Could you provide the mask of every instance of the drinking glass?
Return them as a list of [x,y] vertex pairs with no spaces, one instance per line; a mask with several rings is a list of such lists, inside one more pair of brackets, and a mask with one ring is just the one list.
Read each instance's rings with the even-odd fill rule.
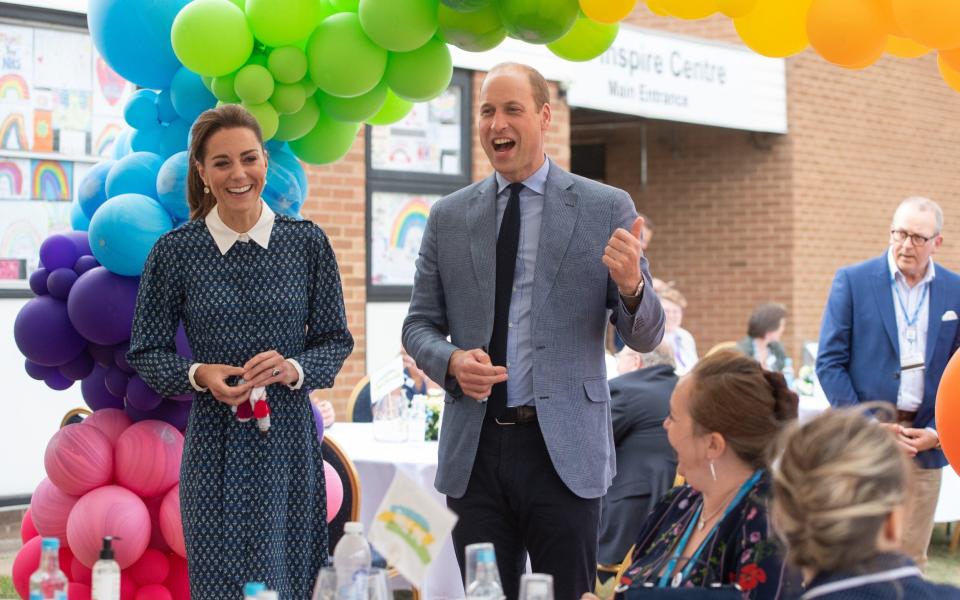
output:
[[538,573],[527,573],[522,575],[520,583],[520,600],[553,600],[553,579],[551,575]]

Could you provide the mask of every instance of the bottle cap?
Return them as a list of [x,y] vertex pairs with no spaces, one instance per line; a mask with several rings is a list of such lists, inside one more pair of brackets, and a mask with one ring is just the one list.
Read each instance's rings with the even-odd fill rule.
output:
[[54,551],[59,550],[60,544],[59,538],[53,537],[48,538],[42,538],[42,550],[45,551],[50,550]]
[[262,582],[247,582],[244,586],[243,592],[245,597],[254,597],[260,592],[266,590],[266,585]]
[[111,536],[104,536],[102,542],[102,546],[99,557],[102,560],[114,560],[114,551],[112,547],[112,542],[114,538]]
[[344,532],[349,533],[364,534],[364,525],[360,522],[347,522],[344,526]]
[[257,600],[279,600],[279,596],[278,592],[270,590],[265,590],[259,592],[257,596]]

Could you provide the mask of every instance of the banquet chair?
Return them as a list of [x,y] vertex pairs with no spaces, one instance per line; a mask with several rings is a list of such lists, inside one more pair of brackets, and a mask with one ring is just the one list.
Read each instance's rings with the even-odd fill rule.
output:
[[331,557],[336,544],[344,534],[344,525],[349,521],[359,521],[360,482],[358,473],[352,461],[345,453],[340,445],[328,436],[323,436],[322,447],[324,460],[330,464],[340,477],[343,489],[343,501],[340,510],[334,518],[328,522],[329,553]]
[[721,342],[711,347],[703,357],[709,356],[719,351],[729,349],[736,349],[736,341],[728,341],[726,342]]
[[346,419],[350,422],[372,422],[372,410],[370,394],[370,385],[369,376],[366,375],[359,380],[351,392],[347,402],[346,415]]
[[62,419],[60,425],[60,429],[70,424],[80,423],[88,416],[92,413],[88,408],[75,408],[67,412]]

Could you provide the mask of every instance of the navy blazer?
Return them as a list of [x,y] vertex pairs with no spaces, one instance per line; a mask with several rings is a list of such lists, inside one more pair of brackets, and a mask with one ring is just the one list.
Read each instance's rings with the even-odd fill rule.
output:
[[[834,279],[821,324],[816,370],[821,385],[832,406],[846,406],[869,401],[886,401],[896,404],[900,375],[899,342],[887,255],[886,251],[879,257],[840,269]],[[954,317],[960,314],[960,276],[937,263],[936,275],[929,285],[929,320],[926,346],[924,396],[913,425],[917,428],[935,428],[935,402],[937,389],[947,362],[960,345],[957,319],[943,320],[952,311]],[[916,461],[923,468],[941,468],[948,463],[939,448],[918,453]]]
[[819,574],[813,579],[800,600],[960,600],[960,589],[952,586],[934,583],[923,578],[922,574],[910,559],[896,554],[882,554],[873,560],[868,572],[843,572]]

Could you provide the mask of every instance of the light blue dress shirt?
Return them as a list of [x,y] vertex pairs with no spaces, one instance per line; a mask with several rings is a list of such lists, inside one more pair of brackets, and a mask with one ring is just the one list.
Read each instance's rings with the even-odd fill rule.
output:
[[[523,182],[524,186],[520,193],[521,228],[510,307],[506,355],[509,378],[507,382],[507,406],[533,405],[533,380],[532,376],[533,358],[532,329],[532,295],[535,269],[542,219],[546,181],[549,169],[549,161],[545,158],[542,166]],[[510,182],[497,171],[497,232],[510,197]]]

